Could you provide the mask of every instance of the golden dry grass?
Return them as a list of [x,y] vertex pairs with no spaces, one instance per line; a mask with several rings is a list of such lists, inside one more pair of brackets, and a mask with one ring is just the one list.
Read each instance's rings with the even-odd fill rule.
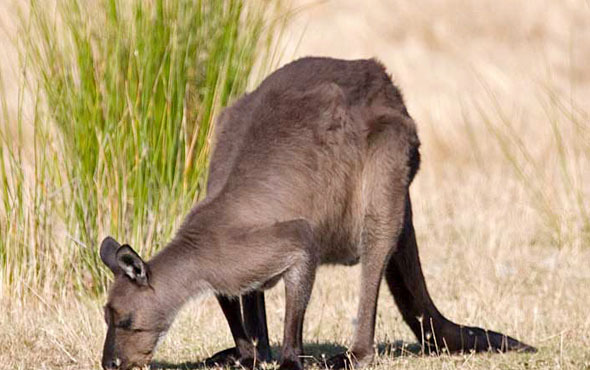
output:
[[[582,0],[555,1],[469,0],[361,1],[347,0],[316,3],[296,2],[302,8],[286,33],[284,62],[301,55],[324,55],[347,58],[375,56],[382,60],[404,92],[409,110],[417,122],[422,143],[422,167],[412,187],[415,222],[423,265],[430,290],[441,311],[454,320],[505,332],[539,348],[538,354],[473,355],[436,357],[380,355],[374,368],[447,369],[590,369],[590,229],[583,212],[590,212],[590,2]],[[33,294],[26,302],[0,305],[0,369],[97,368],[105,331],[99,301],[70,297],[48,301]],[[304,336],[308,351],[318,357],[321,352],[333,353],[350,342],[357,300],[358,268],[321,268],[306,319]],[[229,330],[213,298],[209,297],[192,302],[183,310],[155,358],[162,364],[190,364],[232,344]],[[376,341],[387,345],[402,340],[415,342],[384,285],[380,297]],[[282,336],[283,296],[280,284],[268,294],[268,313],[272,345],[279,345]]]

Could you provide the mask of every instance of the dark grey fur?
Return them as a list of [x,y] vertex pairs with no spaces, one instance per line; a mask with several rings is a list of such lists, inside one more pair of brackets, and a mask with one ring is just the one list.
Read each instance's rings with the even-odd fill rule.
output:
[[[150,360],[158,339],[168,328],[179,308],[190,298],[206,290],[213,290],[218,296],[236,343],[236,348],[222,353],[219,358],[232,354],[245,365],[270,356],[262,290],[272,286],[281,278],[285,281],[286,299],[285,329],[280,361],[282,369],[302,369],[302,324],[317,267],[325,263],[352,265],[361,262],[360,293],[356,333],[349,354],[336,355],[328,364],[342,368],[351,360],[357,367],[370,363],[374,353],[373,344],[377,296],[381,280],[384,275],[404,318],[417,336],[426,338],[427,345],[452,352],[467,350],[529,350],[533,348],[501,334],[477,328],[460,326],[444,318],[435,307],[426,289],[416,246],[408,188],[419,166],[419,143],[414,122],[406,110],[401,94],[392,83],[381,64],[373,60],[348,61],[323,58],[303,58],[272,73],[254,92],[244,96],[223,112],[217,126],[217,142],[211,161],[207,197],[192,210],[169,245],[146,264],[127,246],[121,247],[109,237],[101,245],[101,257],[116,275],[105,312],[109,327],[103,355],[103,367],[111,369],[145,364]],[[239,301],[228,298],[242,296],[243,316]],[[251,338],[259,340],[258,350],[252,343]]]

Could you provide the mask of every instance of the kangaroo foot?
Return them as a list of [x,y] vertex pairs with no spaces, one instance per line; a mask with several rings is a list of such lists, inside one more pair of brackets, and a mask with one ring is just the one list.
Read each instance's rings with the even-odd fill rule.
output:
[[336,369],[358,369],[367,366],[372,362],[373,358],[372,354],[362,356],[356,355],[352,352],[347,351],[335,355],[326,361],[325,368]]
[[268,361],[268,359],[263,359],[258,356],[254,357],[250,354],[241,354],[237,347],[233,347],[221,351],[216,353],[210,357],[205,360],[204,362],[207,367],[224,367],[239,366],[248,369],[254,369],[259,364],[264,361]]
[[301,362],[296,360],[290,359],[286,359],[282,361],[280,365],[279,370],[303,370],[303,366]]
[[218,352],[213,355],[205,360],[205,365],[209,367],[212,366],[226,366],[235,364],[236,360],[241,357],[237,348],[233,347]]

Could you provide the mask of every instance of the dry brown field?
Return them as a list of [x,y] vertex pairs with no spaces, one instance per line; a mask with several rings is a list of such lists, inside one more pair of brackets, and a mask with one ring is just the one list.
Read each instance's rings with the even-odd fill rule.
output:
[[[411,188],[414,205],[414,218],[423,267],[430,292],[441,311],[456,322],[502,331],[540,349],[536,354],[491,354],[440,356],[416,354],[416,341],[398,312],[385,284],[381,290],[376,332],[377,352],[374,369],[590,369],[590,170],[590,2],[586,0],[444,0],[384,1],[333,0],[320,2],[296,1],[292,6],[297,10],[283,37],[281,64],[303,55],[322,55],[347,59],[375,57],[383,62],[403,92],[409,111],[418,124],[423,164]],[[0,306],[0,369],[98,369],[105,329],[102,317],[102,301],[65,294],[60,298],[32,295],[24,301]],[[323,267],[319,271],[305,323],[304,336],[309,365],[322,368],[322,354],[332,355],[350,343],[355,321],[359,272],[357,267]],[[183,309],[159,350],[153,368],[184,369],[199,368],[199,361],[232,344],[229,330],[213,296],[198,298]],[[281,284],[267,293],[269,329],[276,356],[282,335],[284,300]],[[0,1],[0,20],[3,25],[0,47],[7,52],[0,61],[3,74],[10,76],[17,59],[5,37],[13,31],[10,0]]]

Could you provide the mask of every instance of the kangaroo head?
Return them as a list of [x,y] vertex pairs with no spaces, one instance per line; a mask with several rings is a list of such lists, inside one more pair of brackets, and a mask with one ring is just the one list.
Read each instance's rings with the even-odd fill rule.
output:
[[102,260],[115,275],[114,283],[110,289],[107,303],[104,308],[105,321],[108,327],[103,352],[102,365],[104,369],[126,369],[136,366],[140,367],[148,364],[159,340],[167,330],[169,325],[159,303],[156,293],[150,284],[150,272],[149,267],[129,245],[121,245],[112,238],[108,237],[101,243],[100,254]]

